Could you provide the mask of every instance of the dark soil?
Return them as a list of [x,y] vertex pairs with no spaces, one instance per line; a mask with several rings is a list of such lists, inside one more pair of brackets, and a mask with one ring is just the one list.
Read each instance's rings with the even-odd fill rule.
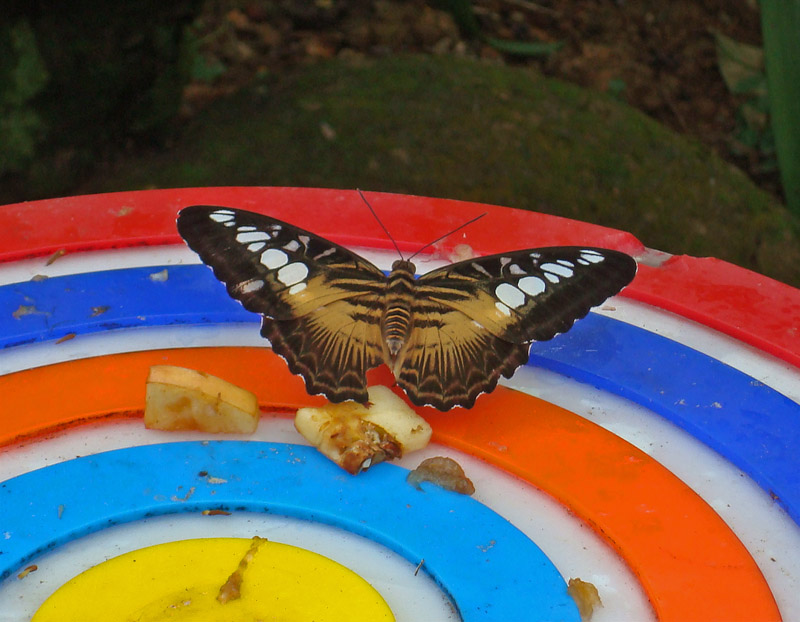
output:
[[[195,69],[196,80],[186,89],[185,113],[190,116],[207,102],[265,77],[274,78],[310,63],[335,57],[352,58],[383,56],[398,53],[451,54],[473,56],[513,65],[535,65],[543,74],[611,94],[682,134],[696,138],[723,158],[743,169],[761,188],[776,195],[781,192],[775,167],[764,166],[763,155],[734,139],[743,99],[729,93],[719,71],[713,32],[719,32],[741,43],[761,45],[760,17],[755,0],[639,0],[475,0],[472,4],[476,21],[472,30],[463,16],[457,26],[454,14],[433,7],[460,5],[454,0],[437,2],[377,0],[216,0],[209,3],[194,27],[204,61]],[[490,39],[561,44],[556,52],[538,57],[504,54],[486,41]]]

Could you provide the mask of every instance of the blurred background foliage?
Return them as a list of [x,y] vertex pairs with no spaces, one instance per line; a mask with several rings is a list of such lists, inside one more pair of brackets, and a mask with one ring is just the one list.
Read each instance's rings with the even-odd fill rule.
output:
[[0,139],[0,177],[4,182],[4,194],[33,198],[62,193],[92,171],[93,163],[130,143],[161,144],[171,136],[189,71],[190,53],[186,45],[186,27],[197,15],[203,3],[199,0],[177,0],[170,2],[139,0],[135,2],[105,3],[81,1],[36,0],[21,2],[4,2],[4,17],[0,26]]
[[109,3],[11,0],[0,30],[0,203],[70,194],[145,188],[236,184],[353,187],[481,201],[547,212],[631,231],[649,246],[675,253],[717,256],[797,285],[800,281],[800,219],[786,208],[796,206],[800,103],[796,37],[800,0],[764,0],[763,45],[759,9],[754,0],[656,3],[619,3],[577,0],[192,0]]

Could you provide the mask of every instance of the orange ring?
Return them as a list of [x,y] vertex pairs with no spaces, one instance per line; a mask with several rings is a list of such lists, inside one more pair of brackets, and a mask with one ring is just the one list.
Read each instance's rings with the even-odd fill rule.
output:
[[[429,408],[419,409],[435,428],[434,441],[471,453],[523,479],[555,497],[596,530],[623,557],[640,580],[659,619],[680,622],[717,620],[780,621],[779,611],[767,583],[747,550],[720,517],[695,493],[652,458],[606,430],[566,410],[524,394],[502,388],[478,401],[474,409],[440,413]],[[290,374],[283,361],[266,348],[199,348],[117,354],[57,364],[0,376],[0,391],[6,402],[0,417],[0,446],[77,424],[102,418],[140,415],[143,406],[145,381],[150,365],[163,363],[196,368],[233,381],[259,395],[264,409],[278,412],[323,402],[322,398],[307,396],[302,379]],[[389,371],[378,369],[371,379],[385,382]]]

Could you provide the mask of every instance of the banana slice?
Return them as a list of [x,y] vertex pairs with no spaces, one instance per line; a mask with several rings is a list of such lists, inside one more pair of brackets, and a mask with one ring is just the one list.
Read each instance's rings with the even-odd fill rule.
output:
[[147,428],[165,430],[198,430],[211,433],[233,433],[252,434],[257,429],[260,413],[256,396],[252,393],[217,377],[199,371],[175,366],[159,365],[151,367],[147,381],[144,420]]
[[320,408],[300,408],[295,419],[295,428],[322,453],[351,474],[356,474],[379,462],[391,460],[424,447],[428,444],[432,431],[430,425],[387,387],[375,386],[368,389],[370,403],[369,407],[350,401],[339,404],[329,404]]

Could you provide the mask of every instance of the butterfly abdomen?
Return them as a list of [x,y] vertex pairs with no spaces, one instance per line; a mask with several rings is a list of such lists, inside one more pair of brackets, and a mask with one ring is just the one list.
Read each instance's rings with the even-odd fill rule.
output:
[[415,267],[413,263],[401,259],[394,262],[386,284],[385,304],[381,324],[381,333],[386,347],[389,360],[393,362],[405,343],[411,328],[411,308],[414,299],[415,281]]

